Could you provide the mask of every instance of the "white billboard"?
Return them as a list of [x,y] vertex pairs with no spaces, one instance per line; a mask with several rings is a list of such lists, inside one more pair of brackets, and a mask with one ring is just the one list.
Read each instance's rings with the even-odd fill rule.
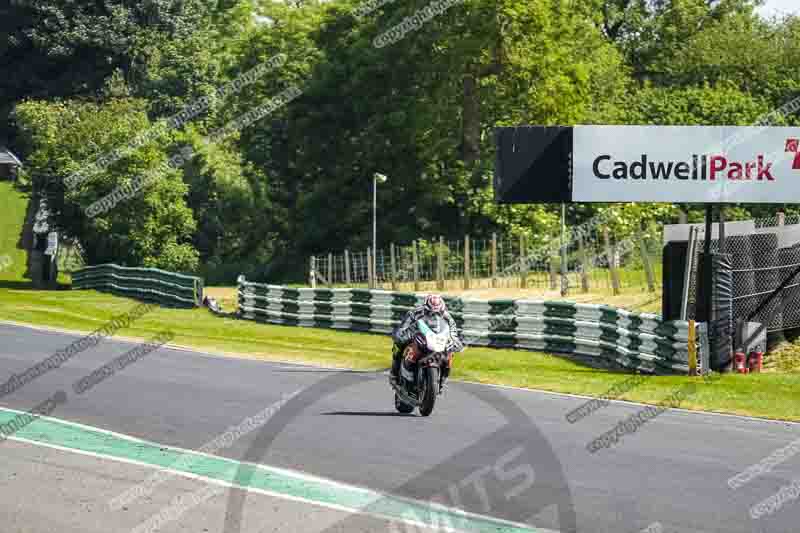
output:
[[573,137],[573,166],[572,199],[577,202],[657,202],[680,203],[800,203],[800,128],[760,127],[628,126],[575,126]]

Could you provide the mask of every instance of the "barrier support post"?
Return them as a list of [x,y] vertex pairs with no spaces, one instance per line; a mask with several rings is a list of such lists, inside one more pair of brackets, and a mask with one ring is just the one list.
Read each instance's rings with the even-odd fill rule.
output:
[[648,252],[646,238],[644,234],[640,232],[639,237],[639,245],[643,263],[645,270],[648,287],[649,292],[655,292],[655,282],[653,269]]
[[526,246],[525,238],[524,234],[520,234],[520,255],[519,259],[520,273],[520,288],[523,289],[527,288],[527,277],[528,271],[527,267]]
[[368,288],[373,289],[375,288],[374,283],[374,275],[373,268],[372,253],[370,248],[368,246],[367,251],[367,266]]
[[437,286],[440,291],[444,290],[445,283],[444,246],[444,240],[443,236],[440,236],[439,239],[437,267],[437,275],[438,281]]
[[464,289],[469,291],[470,287],[470,278],[471,274],[470,270],[471,266],[470,261],[470,240],[469,235],[465,235],[464,246]]
[[395,247],[394,243],[390,243],[390,256],[391,278],[391,287],[393,291],[397,290],[396,262]]
[[349,252],[346,248],[344,252],[345,274],[345,280],[348,287],[351,285],[351,278],[350,261]]
[[414,286],[414,291],[417,292],[420,290],[419,283],[419,264],[418,247],[418,243],[415,239],[412,244],[413,246],[413,264]]
[[579,251],[580,253],[582,266],[581,271],[581,283],[583,293],[588,293],[590,289],[589,274],[589,264],[588,255],[584,243],[583,236],[579,236]]
[[611,243],[608,226],[603,228],[603,234],[604,238],[609,271],[611,276],[612,286],[612,291],[615,296],[620,294],[620,282],[616,266],[616,259],[614,251],[614,248]]
[[492,233],[492,238],[491,261],[491,288],[497,288],[497,238],[496,233]]
[[561,287],[561,297],[563,298],[567,296],[568,292],[568,272],[569,268],[568,259],[568,253],[567,246],[565,242],[566,232],[566,204],[562,203],[561,208],[561,231],[560,254]]
[[333,258],[333,254],[329,252],[328,259],[328,266],[327,270],[328,274],[328,287],[333,288],[334,281]]

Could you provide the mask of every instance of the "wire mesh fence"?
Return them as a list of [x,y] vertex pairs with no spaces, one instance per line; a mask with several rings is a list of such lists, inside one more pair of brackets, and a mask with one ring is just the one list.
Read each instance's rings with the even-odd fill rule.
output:
[[360,286],[401,290],[497,288],[519,288],[538,289],[544,292],[554,291],[564,294],[587,292],[655,291],[660,287],[661,255],[660,235],[658,231],[618,237],[599,230],[581,232],[567,231],[562,242],[560,235],[541,240],[544,244],[531,246],[521,237],[493,235],[487,237],[447,240],[443,238],[421,239],[411,243],[380,248],[375,252],[369,249],[339,251],[312,257],[309,264],[312,283],[330,286]]
[[[725,239],[724,253],[731,255],[733,282],[733,315],[736,320],[766,324],[769,332],[800,328],[800,217],[778,216],[737,223]],[[699,313],[698,299],[703,281],[701,264],[705,246],[705,230],[701,228],[698,235],[694,253],[690,260],[691,271],[687,303],[687,318],[696,318]],[[721,253],[719,237],[712,235],[709,245],[710,253]]]

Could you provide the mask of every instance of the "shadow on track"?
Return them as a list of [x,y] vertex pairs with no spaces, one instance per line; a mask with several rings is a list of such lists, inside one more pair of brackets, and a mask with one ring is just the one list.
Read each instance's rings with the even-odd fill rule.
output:
[[355,411],[351,412],[341,411],[336,411],[332,412],[320,413],[325,416],[361,416],[368,417],[366,416],[377,417],[402,417],[421,418],[411,414],[405,414],[394,412],[373,412]]
[[386,373],[390,370],[389,368],[382,370],[345,370],[337,369],[315,368],[280,368],[273,371],[276,373],[325,373],[348,374],[360,374],[364,375],[375,374],[381,375]]

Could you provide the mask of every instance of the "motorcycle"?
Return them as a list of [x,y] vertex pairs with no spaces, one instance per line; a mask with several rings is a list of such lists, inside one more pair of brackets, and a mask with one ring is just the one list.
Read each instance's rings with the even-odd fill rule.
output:
[[427,417],[432,413],[436,399],[442,392],[443,377],[441,372],[443,368],[450,368],[452,354],[447,351],[451,338],[449,323],[440,316],[433,316],[417,321],[417,331],[413,339],[404,350],[397,380],[391,383],[395,393],[395,407],[399,413],[409,414],[418,408],[421,415]]

